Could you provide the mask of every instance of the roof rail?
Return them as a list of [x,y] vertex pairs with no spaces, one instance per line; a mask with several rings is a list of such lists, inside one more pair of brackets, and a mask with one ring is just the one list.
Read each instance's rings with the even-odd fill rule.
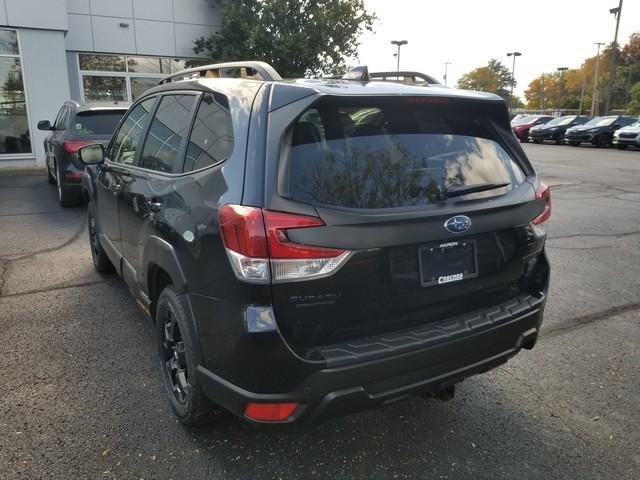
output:
[[221,74],[221,70],[230,69],[240,69],[242,78],[249,78],[267,81],[277,81],[283,79],[274,68],[267,63],[258,61],[239,61],[237,62],[230,62],[206,65],[180,71],[165,77],[159,82],[159,85],[188,79],[205,77],[208,78],[225,78]]
[[[402,82],[406,83],[408,79],[413,79],[413,83],[416,83],[414,79],[422,79],[426,83],[432,85],[440,85],[440,82],[431,76],[423,73],[411,71],[390,71],[386,72],[377,72],[369,73],[370,78],[373,80],[378,80],[398,82]],[[401,76],[404,80],[398,80]]]

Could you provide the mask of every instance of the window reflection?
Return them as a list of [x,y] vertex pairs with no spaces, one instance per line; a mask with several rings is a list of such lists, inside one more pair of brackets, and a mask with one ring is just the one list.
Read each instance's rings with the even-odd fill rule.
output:
[[0,154],[23,154],[32,152],[22,71],[18,48],[17,35],[15,31],[5,30],[0,30]]
[[396,101],[383,101],[381,105],[337,106],[327,99],[320,107],[312,108],[299,117],[292,131],[289,164],[289,196],[300,201],[353,208],[387,208],[422,205],[446,200],[449,193],[462,188],[489,184],[506,185],[480,192],[466,194],[464,198],[478,198],[503,194],[524,181],[524,173],[493,137],[488,120],[479,121],[470,116],[468,112],[457,112],[449,107],[438,112],[435,107],[410,106]]
[[83,85],[85,101],[92,102],[97,102],[101,101],[106,102],[120,102],[127,101],[127,96],[126,79],[122,77],[96,76],[90,76],[86,75],[82,77],[83,79]]
[[117,137],[111,149],[110,158],[115,162],[130,165],[134,163],[135,155],[148,120],[150,112],[155,102],[155,98],[151,98],[141,102],[132,109],[128,114],[118,132]]
[[184,138],[190,126],[191,112],[196,97],[192,95],[168,95],[163,97],[152,122],[146,139],[140,161],[140,167],[146,168],[167,173],[177,173],[182,165],[178,165],[178,154]]
[[203,168],[223,161],[232,153],[234,145],[232,122],[226,97],[219,95],[205,94],[203,98],[197,113],[187,149],[184,168],[184,172]]

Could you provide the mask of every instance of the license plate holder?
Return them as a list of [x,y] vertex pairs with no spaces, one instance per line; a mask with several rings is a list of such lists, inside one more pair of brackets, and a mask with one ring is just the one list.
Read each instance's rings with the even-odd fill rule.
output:
[[438,243],[421,247],[418,251],[421,284],[423,287],[447,284],[478,277],[476,241],[472,239],[462,240]]

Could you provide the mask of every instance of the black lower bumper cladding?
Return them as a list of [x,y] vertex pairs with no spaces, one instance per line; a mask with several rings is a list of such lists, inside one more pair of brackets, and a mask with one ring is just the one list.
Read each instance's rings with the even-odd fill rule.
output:
[[484,372],[501,365],[523,348],[533,348],[539,332],[546,296],[520,295],[511,301],[489,310],[403,332],[360,340],[348,344],[319,348],[318,352],[326,359],[326,367],[309,375],[299,387],[290,392],[274,394],[260,394],[247,391],[223,379],[200,365],[198,372],[205,394],[241,417],[247,404],[252,402],[297,403],[301,404],[293,415],[282,423],[301,422],[313,423],[322,419],[377,407],[397,401],[416,393],[440,392],[473,375]]

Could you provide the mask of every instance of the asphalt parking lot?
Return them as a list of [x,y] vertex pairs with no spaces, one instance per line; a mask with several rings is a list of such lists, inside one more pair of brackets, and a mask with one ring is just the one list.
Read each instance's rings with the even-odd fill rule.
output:
[[451,402],[417,398],[379,410],[325,422],[319,426],[261,430],[232,419],[218,427],[188,431],[174,421],[162,392],[151,328],[120,279],[96,275],[90,259],[84,208],[62,210],[44,176],[0,176],[0,427],[0,479],[157,479],[226,478],[253,479],[289,478],[580,479],[638,479],[640,470],[640,152],[526,144],[525,149],[553,191],[553,215],[547,249],[552,263],[552,288],[541,339],[534,351],[525,351],[503,367],[462,383]]

